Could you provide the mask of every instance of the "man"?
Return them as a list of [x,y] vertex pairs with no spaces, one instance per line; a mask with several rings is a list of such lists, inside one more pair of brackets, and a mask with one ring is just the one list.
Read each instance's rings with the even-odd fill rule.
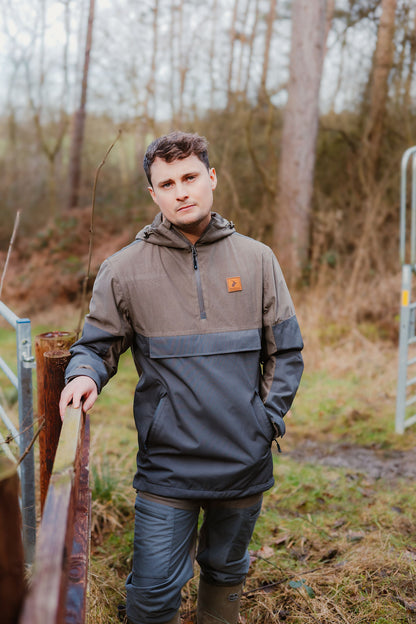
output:
[[283,419],[293,400],[302,374],[302,340],[291,299],[275,256],[266,245],[236,233],[234,225],[211,211],[217,181],[215,169],[209,167],[206,138],[176,131],[154,141],[147,149],[144,161],[151,196],[161,211],[151,225],[140,231],[134,242],[105,261],[99,271],[81,339],[74,345],[61,400],[61,415],[71,400],[76,408],[83,399],[85,412],[91,408],[104,384],[116,373],[119,355],[130,347],[140,377],[134,397],[134,413],[138,436],[137,470],[133,484],[136,491],[133,569],[127,580],[127,619],[134,624],[178,623],[182,587],[192,577],[198,516],[201,507],[205,513],[195,557],[201,568],[197,610],[197,624],[237,623],[240,598],[249,563],[248,547],[261,506],[263,492],[274,484],[271,442],[286,431]]

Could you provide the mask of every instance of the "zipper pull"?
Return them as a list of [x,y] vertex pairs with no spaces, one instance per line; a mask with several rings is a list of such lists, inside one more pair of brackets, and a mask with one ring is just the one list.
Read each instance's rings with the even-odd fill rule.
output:
[[197,257],[197,251],[195,247],[193,245],[192,247],[193,265],[195,270],[199,269],[198,268]]

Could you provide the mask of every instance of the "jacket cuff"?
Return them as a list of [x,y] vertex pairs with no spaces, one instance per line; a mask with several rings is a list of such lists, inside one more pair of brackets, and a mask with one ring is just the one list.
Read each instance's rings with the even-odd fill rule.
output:
[[283,437],[285,433],[286,429],[285,423],[283,418],[277,415],[273,415],[272,417],[271,415],[271,421],[274,428],[276,432],[276,437]]
[[95,370],[88,366],[80,366],[71,371],[70,374],[65,376],[65,384],[67,384],[75,378],[81,376],[86,376],[92,378],[96,385],[98,393],[102,392],[101,391],[101,386],[100,379],[98,375]]

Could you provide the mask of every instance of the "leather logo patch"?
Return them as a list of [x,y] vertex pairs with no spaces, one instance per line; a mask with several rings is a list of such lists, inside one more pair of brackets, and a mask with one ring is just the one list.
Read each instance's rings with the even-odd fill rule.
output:
[[227,282],[228,292],[231,292],[242,291],[242,289],[241,278],[239,276],[235,277],[227,278]]

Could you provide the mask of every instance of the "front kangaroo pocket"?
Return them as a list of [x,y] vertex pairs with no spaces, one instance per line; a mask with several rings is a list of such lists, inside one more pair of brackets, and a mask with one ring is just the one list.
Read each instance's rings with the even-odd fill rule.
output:
[[148,430],[146,439],[145,444],[146,449],[150,446],[160,444],[158,443],[163,442],[163,431],[164,425],[163,421],[167,403],[168,403],[168,398],[166,394],[163,394],[157,406]]
[[251,402],[254,413],[256,417],[257,422],[267,441],[270,445],[274,436],[274,432],[273,427],[268,416],[264,405],[262,400],[256,391]]

